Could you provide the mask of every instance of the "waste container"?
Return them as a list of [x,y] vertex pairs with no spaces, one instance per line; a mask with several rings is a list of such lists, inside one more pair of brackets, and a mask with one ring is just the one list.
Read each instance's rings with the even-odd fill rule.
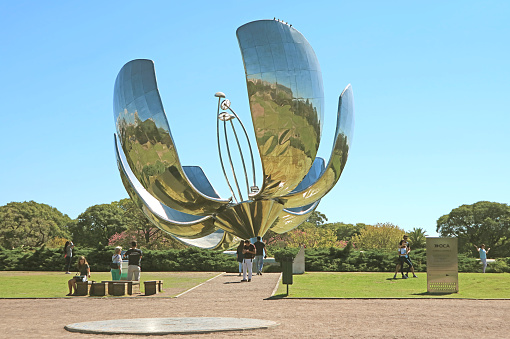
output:
[[293,284],[293,261],[283,261],[281,262],[282,272],[282,283],[285,284],[290,285],[288,284]]

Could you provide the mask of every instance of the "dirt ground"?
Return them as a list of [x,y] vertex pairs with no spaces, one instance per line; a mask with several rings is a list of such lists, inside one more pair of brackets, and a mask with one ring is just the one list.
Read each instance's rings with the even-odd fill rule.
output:
[[[251,283],[241,283],[237,274],[223,274],[176,298],[147,297],[125,298],[104,298],[78,297],[54,299],[1,299],[0,338],[112,338],[107,335],[72,333],[65,330],[64,325],[80,322],[112,319],[170,317],[224,317],[266,319],[278,322],[279,326],[270,329],[185,335],[167,335],[173,337],[198,338],[230,338],[247,335],[280,338],[476,338],[484,337],[510,338],[510,300],[415,299],[270,299],[280,275],[274,273],[254,277]],[[138,334],[132,336],[119,335],[115,338],[141,338]]]

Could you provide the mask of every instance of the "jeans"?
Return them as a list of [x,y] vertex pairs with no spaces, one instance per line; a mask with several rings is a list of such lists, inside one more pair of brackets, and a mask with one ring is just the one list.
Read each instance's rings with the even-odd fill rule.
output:
[[263,262],[264,260],[263,255],[256,255],[254,261],[255,269],[257,273],[262,272],[263,266]]
[[485,273],[487,265],[487,263],[486,259],[480,259],[483,266],[483,273]]

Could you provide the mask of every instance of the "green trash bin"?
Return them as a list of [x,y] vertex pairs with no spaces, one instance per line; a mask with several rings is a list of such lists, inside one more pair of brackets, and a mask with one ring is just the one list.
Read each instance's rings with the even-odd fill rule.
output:
[[281,262],[282,272],[282,283],[285,284],[290,285],[288,284],[293,284],[293,261],[283,261]]

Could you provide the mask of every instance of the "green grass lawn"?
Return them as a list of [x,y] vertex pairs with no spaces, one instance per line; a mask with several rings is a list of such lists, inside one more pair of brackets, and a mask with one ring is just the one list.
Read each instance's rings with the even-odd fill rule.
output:
[[[466,298],[479,299],[510,298],[510,273],[459,273],[459,292],[448,294],[427,294],[427,273],[417,273],[418,278],[401,279],[399,274],[396,279],[392,279],[394,273],[365,272],[308,272],[303,275],[293,275],[293,284],[289,286],[289,297],[302,298],[439,298]],[[275,297],[286,297],[287,285],[280,284]]]
[[[15,271],[0,271],[0,298],[47,298],[64,297],[68,292],[68,287],[67,282],[74,276],[71,274],[65,274],[61,272]],[[163,287],[163,291],[169,291],[169,293],[161,294],[159,296],[175,296],[219,274],[215,272],[142,272],[140,284],[140,289],[143,293],[144,287],[143,282],[149,280],[164,280]],[[90,280],[98,281],[107,280],[111,280],[111,276],[110,272],[92,272]]]

